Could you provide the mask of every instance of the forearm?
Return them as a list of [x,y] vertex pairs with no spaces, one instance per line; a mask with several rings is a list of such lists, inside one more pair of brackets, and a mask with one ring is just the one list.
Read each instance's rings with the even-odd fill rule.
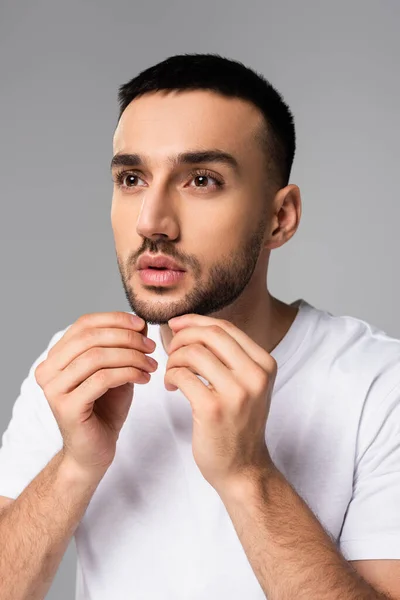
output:
[[227,493],[221,496],[254,572],[268,600],[298,600],[314,598],[321,600],[391,600],[386,596],[373,589],[352,567],[339,551],[308,506],[290,485],[278,469],[273,468],[261,478],[243,481]]
[[69,462],[60,451],[25,489],[15,501],[0,515],[0,596],[2,600],[42,600],[49,589],[61,560],[99,482],[102,476],[88,477]]

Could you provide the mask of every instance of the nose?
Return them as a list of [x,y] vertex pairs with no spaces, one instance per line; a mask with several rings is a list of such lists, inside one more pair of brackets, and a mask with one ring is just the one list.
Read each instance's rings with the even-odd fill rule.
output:
[[153,184],[153,186],[146,189],[142,196],[142,203],[137,222],[136,230],[138,235],[152,239],[162,236],[172,239],[176,239],[179,234],[179,226],[173,199],[164,186],[160,185],[157,186]]

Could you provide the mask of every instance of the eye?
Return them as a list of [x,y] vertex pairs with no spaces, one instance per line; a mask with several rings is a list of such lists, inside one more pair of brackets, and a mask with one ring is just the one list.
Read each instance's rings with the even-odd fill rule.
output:
[[[206,170],[196,170],[189,173],[195,185],[188,186],[196,189],[208,191],[222,188],[224,186],[224,182],[213,173]],[[116,172],[113,180],[118,188],[129,189],[139,187],[138,181],[143,181],[136,172],[128,171],[124,171]],[[208,185],[210,180],[215,183]]]
[[[190,173],[191,177],[193,178],[193,182],[200,184],[188,187],[194,187],[197,189],[205,188],[203,189],[215,189],[222,188],[224,184],[222,180],[217,177],[212,173],[206,170],[197,170]],[[209,180],[213,180],[215,184],[208,186],[207,184]]]
[[[127,171],[120,171],[115,174],[114,183],[120,188],[125,188],[139,187],[135,184],[134,186],[135,180],[142,180],[136,173]],[[123,185],[126,179],[127,185]]]

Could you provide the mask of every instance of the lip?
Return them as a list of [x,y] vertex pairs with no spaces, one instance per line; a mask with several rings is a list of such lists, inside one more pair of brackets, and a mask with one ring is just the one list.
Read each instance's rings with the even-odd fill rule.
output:
[[168,270],[177,271],[186,271],[181,266],[168,256],[160,255],[154,255],[144,254],[138,259],[137,269],[140,270],[148,269],[150,267],[163,267]]
[[145,284],[155,286],[165,286],[172,285],[177,283],[185,276],[186,272],[177,270],[164,270],[146,269],[142,269],[138,271],[141,281]]

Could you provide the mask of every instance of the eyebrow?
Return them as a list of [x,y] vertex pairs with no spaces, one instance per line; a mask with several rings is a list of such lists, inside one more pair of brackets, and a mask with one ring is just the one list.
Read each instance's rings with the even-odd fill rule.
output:
[[[239,175],[239,166],[238,162],[234,156],[226,152],[215,149],[209,149],[211,150],[195,151],[191,151],[168,157],[167,162],[173,166],[188,164],[211,163],[219,163],[227,165]],[[111,159],[110,169],[120,166],[126,166],[131,167],[144,165],[145,161],[139,154],[130,154],[118,153]]]

